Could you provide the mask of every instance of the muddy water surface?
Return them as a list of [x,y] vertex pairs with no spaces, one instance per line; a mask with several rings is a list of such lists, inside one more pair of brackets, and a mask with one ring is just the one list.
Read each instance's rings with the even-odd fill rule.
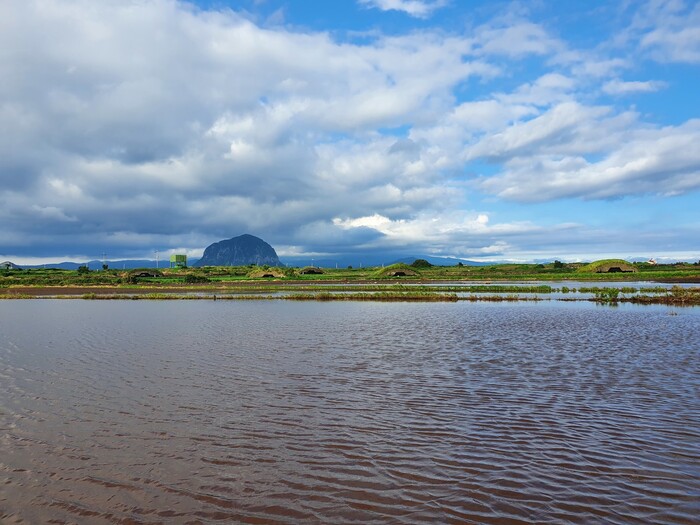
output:
[[0,523],[695,523],[700,511],[700,310],[624,305],[614,309],[586,303],[504,304],[377,304],[367,303],[46,301],[0,301]]

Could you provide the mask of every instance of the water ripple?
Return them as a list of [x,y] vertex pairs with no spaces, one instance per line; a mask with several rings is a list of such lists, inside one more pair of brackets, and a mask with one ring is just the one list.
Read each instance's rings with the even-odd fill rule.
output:
[[82,302],[0,302],[0,522],[5,523],[481,523],[694,523],[700,512],[700,322],[695,308],[670,317],[666,308],[625,306],[614,309],[587,304],[358,304]]

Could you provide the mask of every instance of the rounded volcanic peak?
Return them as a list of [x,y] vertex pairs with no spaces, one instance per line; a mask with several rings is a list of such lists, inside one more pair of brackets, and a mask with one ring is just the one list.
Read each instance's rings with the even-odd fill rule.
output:
[[250,234],[244,234],[237,237],[213,243],[205,249],[202,257],[195,266],[243,266],[250,265],[265,266],[283,266],[273,247],[263,240]]

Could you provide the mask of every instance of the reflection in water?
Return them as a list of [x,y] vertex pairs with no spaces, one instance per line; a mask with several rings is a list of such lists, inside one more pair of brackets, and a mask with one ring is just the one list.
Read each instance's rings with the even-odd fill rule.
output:
[[419,523],[692,523],[700,510],[700,369],[700,311],[624,306],[614,310],[589,304],[445,304],[146,302],[45,301],[0,301],[0,523],[229,523]]

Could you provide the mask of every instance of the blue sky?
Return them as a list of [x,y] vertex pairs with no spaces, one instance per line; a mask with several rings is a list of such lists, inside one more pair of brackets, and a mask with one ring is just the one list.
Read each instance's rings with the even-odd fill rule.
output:
[[0,223],[0,258],[22,263],[88,259],[153,258],[154,251],[198,255],[211,243],[247,232],[264,238],[284,257],[363,257],[369,254],[449,256],[481,260],[589,260],[606,257],[651,257],[668,260],[700,260],[700,3],[678,0],[564,2],[545,0],[528,2],[448,0],[202,0],[195,2],[164,0],[8,0],[0,3]]

